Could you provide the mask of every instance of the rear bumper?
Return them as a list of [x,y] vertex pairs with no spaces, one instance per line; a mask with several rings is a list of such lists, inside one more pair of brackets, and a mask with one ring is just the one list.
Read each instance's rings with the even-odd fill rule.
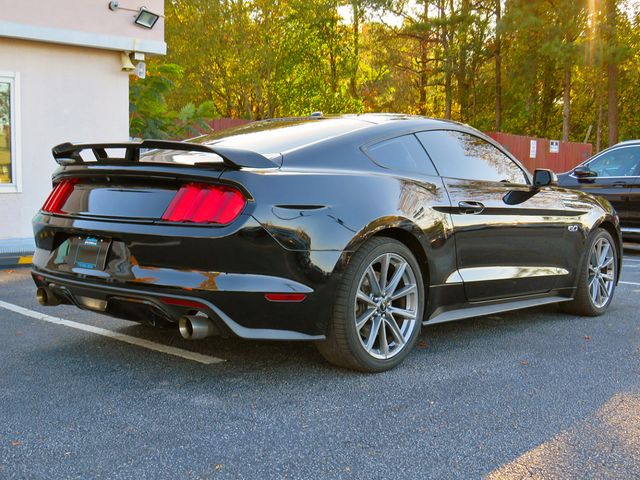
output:
[[[236,335],[243,338],[281,340],[323,340],[330,314],[337,276],[334,272],[341,256],[341,252],[295,252],[284,249],[249,215],[227,227],[214,229],[210,228],[164,226],[59,217],[39,214],[33,222],[37,247],[34,255],[32,275],[37,286],[49,289],[64,302],[116,317],[156,324],[175,322],[183,315],[201,311],[212,319],[223,335]],[[95,236],[112,240],[105,270],[89,270],[68,265],[61,258],[64,242],[72,235]],[[271,302],[264,297],[268,293],[299,293],[307,295],[302,302]]]
[[[221,335],[226,336],[230,334],[247,339],[282,340],[325,340],[325,335],[313,335],[301,332],[274,328],[250,328],[238,323],[212,302],[200,295],[181,295],[172,293],[148,291],[102,284],[92,284],[86,281],[60,277],[35,270],[32,274],[36,285],[49,290],[66,303],[74,304],[79,308],[96,311],[117,317],[137,321],[144,321],[152,323],[165,322],[175,323],[181,316],[191,313],[195,310],[204,313],[213,321]],[[95,305],[104,302],[104,309],[96,310]]]

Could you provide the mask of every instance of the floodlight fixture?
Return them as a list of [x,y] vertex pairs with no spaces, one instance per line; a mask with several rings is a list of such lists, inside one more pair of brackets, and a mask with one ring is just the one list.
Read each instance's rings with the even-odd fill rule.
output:
[[139,26],[144,28],[151,29],[153,28],[158,20],[162,15],[154,13],[149,10],[143,6],[138,9],[133,9],[119,6],[119,0],[113,0],[108,3],[108,8],[113,11],[120,10],[132,11],[136,13],[134,19],[134,23]]
[[150,11],[144,7],[141,7],[134,21],[134,23],[140,26],[148,29],[152,29],[160,17],[161,16]]

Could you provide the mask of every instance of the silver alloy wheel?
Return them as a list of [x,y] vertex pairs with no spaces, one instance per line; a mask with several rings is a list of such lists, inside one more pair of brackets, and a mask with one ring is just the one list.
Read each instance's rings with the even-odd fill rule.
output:
[[366,269],[360,280],[355,301],[354,319],[358,336],[363,347],[372,357],[379,359],[390,359],[402,351],[417,327],[419,299],[415,273],[407,261],[400,255],[393,253],[386,253],[376,258]]
[[600,238],[595,243],[590,253],[588,268],[588,279],[589,295],[593,305],[597,308],[603,308],[608,302],[613,292],[615,284],[615,257],[613,247],[607,238]]

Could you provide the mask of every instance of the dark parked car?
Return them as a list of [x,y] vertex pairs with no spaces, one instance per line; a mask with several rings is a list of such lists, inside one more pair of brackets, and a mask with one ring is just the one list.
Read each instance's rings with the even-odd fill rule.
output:
[[608,201],[579,192],[555,187],[555,174],[540,169],[532,176],[499,145],[476,130],[454,123],[400,115],[362,115],[274,120],[255,123],[190,142],[147,141],[121,144],[59,145],[52,150],[60,166],[53,176],[54,190],[33,221],[37,246],[32,270],[41,304],[73,303],[80,308],[160,326],[177,325],[185,338],[235,335],[249,339],[315,341],[322,355],[334,364],[364,371],[382,371],[398,365],[416,343],[421,326],[557,302],[569,312],[584,315],[602,315],[612,300],[620,269],[621,243],[618,218]]
[[571,171],[558,176],[560,186],[579,190],[606,198],[613,206],[619,215],[623,237],[633,240],[640,240],[640,140],[620,143],[594,156]]

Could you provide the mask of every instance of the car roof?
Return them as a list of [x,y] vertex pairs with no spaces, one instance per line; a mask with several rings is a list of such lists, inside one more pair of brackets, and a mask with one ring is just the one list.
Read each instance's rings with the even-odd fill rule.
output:
[[627,141],[620,142],[598,152],[579,164],[579,165],[583,165],[587,164],[596,158],[601,156],[604,154],[614,150],[618,148],[632,146],[640,146],[640,140],[629,140]]
[[611,147],[612,148],[623,146],[636,145],[640,145],[640,139],[635,139],[637,140],[631,140],[620,142],[616,144]]
[[359,131],[374,129],[392,132],[404,130],[426,129],[456,125],[456,123],[419,116],[400,114],[376,113],[374,114],[361,114],[281,118],[258,121],[213,133],[193,140],[194,142],[212,146],[221,146],[251,150],[268,157],[278,155]]

